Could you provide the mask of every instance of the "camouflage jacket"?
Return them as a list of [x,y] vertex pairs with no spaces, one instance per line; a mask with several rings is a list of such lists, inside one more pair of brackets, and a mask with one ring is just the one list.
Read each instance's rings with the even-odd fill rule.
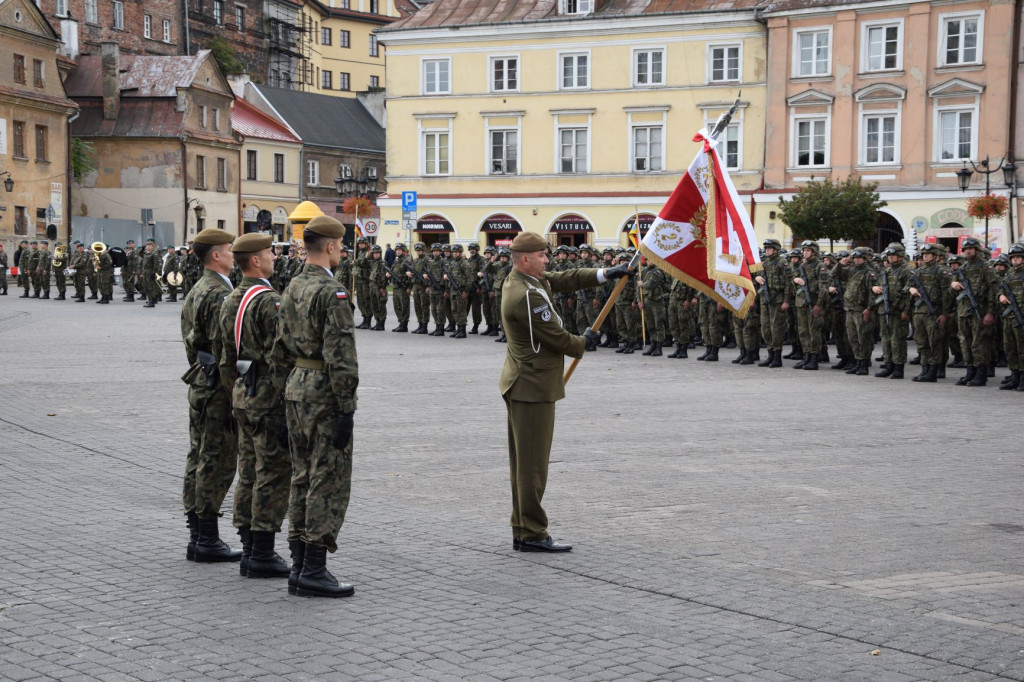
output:
[[412,259],[408,256],[398,258],[397,256],[393,263],[390,267],[395,276],[395,280],[389,280],[393,287],[399,289],[409,289],[414,285],[418,278],[412,278],[408,276],[409,266],[411,266]]
[[52,256],[51,251],[40,249],[38,258],[35,267],[39,272],[41,276],[48,276],[51,271]]
[[649,302],[652,303],[658,303],[662,301],[669,286],[668,277],[662,269],[652,265],[645,269],[643,274],[642,289],[645,304]]
[[[951,281],[949,273],[938,262],[934,261],[909,270],[907,281],[907,290],[906,294],[911,302],[911,307],[913,314],[930,314],[928,307],[924,301],[924,296],[928,297],[937,315],[948,314],[952,313],[954,308],[954,298],[949,285]],[[910,288],[915,288],[923,292],[923,296],[915,297],[910,294]]]
[[176,255],[172,255],[166,259],[163,265],[162,274],[165,275],[172,273],[176,273],[180,271],[180,257]]
[[352,287],[353,263],[349,257],[344,259],[340,260],[338,266],[334,268],[334,278],[348,290]]
[[[798,308],[818,306],[824,307],[827,302],[828,276],[820,261],[816,257],[811,260],[801,263],[802,270],[806,278],[806,290],[792,280],[802,276],[800,267],[791,269],[791,278],[789,284],[787,301]],[[805,295],[806,291],[810,291],[810,296]]]
[[8,267],[8,256],[6,252],[0,252],[0,270],[6,271]]
[[873,305],[875,296],[871,290],[874,275],[872,270],[866,263],[859,266],[854,265],[847,268],[847,278],[844,290],[844,304],[847,312],[859,312]]
[[[994,313],[997,309],[996,304],[999,286],[997,275],[987,262],[979,257],[968,260],[960,266],[960,271],[970,283],[971,289],[977,303],[979,315],[983,317],[989,313]],[[957,303],[957,317],[966,317],[975,315],[965,291],[955,292]],[[953,281],[960,281],[960,277],[954,276]]]
[[790,299],[787,293],[792,285],[792,277],[788,263],[777,254],[767,258],[763,262],[763,270],[760,274],[765,280],[764,287],[768,290],[773,307],[779,305]]
[[464,258],[454,259],[446,263],[448,272],[450,276],[448,284],[449,289],[452,293],[459,292],[471,293],[470,292],[477,278],[476,271],[470,262]]
[[155,279],[155,275],[162,274],[162,266],[161,253],[154,248],[152,252],[144,253],[141,259],[141,270],[143,279],[151,280]]
[[369,279],[371,266],[369,249],[361,250],[357,250],[354,262],[354,267],[356,274],[356,279],[357,283],[362,284],[368,283]]
[[[275,343],[281,297],[275,290],[257,294],[246,309],[240,332],[240,348],[236,351],[236,318],[243,296],[254,285],[269,286],[265,280],[253,277],[243,277],[241,284],[227,296],[221,306],[219,324],[221,339],[221,352],[218,356],[220,374],[226,385],[232,385],[233,407],[255,411],[283,410],[283,399],[285,383],[289,367],[285,365],[281,346]],[[252,360],[256,379],[255,392],[253,396],[246,397],[245,377],[237,376],[236,364],[237,359]]]
[[386,262],[381,258],[370,257],[369,262],[369,274],[368,281],[370,285],[378,289],[386,288],[389,282],[385,268]]
[[[215,358],[220,358],[222,350],[222,338],[220,333],[219,318],[222,302],[231,291],[231,287],[223,276],[213,270],[205,269],[203,275],[185,298],[182,306],[180,322],[182,338],[190,367],[181,379],[193,389],[206,387],[206,377],[199,366],[198,351],[211,352]],[[233,381],[233,374],[227,383],[221,383],[212,390],[227,390]]]
[[[874,274],[872,285],[881,287],[884,291],[887,285],[889,294],[891,314],[910,313],[911,304],[908,290],[910,275],[910,268],[904,261],[895,266],[879,268]],[[876,296],[877,310],[880,314],[884,314],[884,293]]]
[[349,300],[349,293],[323,267],[312,265],[291,282],[281,300],[280,319],[276,344],[280,344],[286,366],[293,365],[298,358],[323,362],[322,369],[294,366],[288,375],[285,391],[285,399],[318,404],[336,404],[343,413],[355,411],[357,404],[358,368],[352,310]]
[[673,279],[670,291],[669,306],[680,306],[696,297],[697,293],[693,288],[681,280]]

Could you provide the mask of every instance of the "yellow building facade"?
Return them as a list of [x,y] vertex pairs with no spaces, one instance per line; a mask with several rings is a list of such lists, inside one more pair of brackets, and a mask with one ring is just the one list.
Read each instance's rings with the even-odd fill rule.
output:
[[[741,105],[719,148],[739,191],[746,196],[760,187],[764,155],[766,30],[754,17],[753,3],[707,3],[704,11],[670,11],[676,3],[661,3],[661,13],[602,16],[600,9],[586,15],[565,13],[565,2],[539,13],[528,8],[524,18],[462,17],[442,0],[377,33],[387,48],[388,194],[378,199],[382,217],[381,240],[445,241],[505,245],[523,229],[541,234],[553,244],[615,246],[626,243],[626,232],[638,214],[642,230],[655,218],[699,148],[691,139],[698,130],[711,124],[740,95]],[[401,192],[417,192],[416,216],[403,212]]]

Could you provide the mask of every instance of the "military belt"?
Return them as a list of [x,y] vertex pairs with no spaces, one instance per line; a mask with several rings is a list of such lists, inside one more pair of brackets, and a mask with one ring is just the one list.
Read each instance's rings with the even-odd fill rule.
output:
[[325,367],[323,360],[318,360],[300,357],[295,359],[295,367],[319,371],[323,371]]

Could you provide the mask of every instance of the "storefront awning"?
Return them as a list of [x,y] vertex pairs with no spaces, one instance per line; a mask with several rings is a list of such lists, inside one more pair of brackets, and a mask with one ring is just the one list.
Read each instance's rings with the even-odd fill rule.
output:
[[576,215],[567,215],[560,218],[553,223],[550,229],[551,233],[563,234],[582,233],[589,233],[594,231],[592,225],[583,217]]
[[453,226],[441,216],[429,216],[429,215],[417,220],[416,232],[428,232],[432,233],[445,232],[454,232]]
[[518,232],[522,231],[521,225],[513,217],[503,214],[497,214],[487,218],[484,222],[481,228],[481,232],[499,232],[503,233]]

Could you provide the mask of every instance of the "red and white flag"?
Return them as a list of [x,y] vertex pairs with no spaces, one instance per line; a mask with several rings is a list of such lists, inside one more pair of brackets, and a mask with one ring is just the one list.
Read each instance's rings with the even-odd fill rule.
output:
[[693,138],[703,146],[643,239],[639,248],[643,255],[671,275],[713,298],[741,318],[745,317],[756,296],[751,273],[762,268],[753,227],[747,212],[741,203],[737,192],[715,149],[717,141],[710,139],[707,130],[703,129]]

